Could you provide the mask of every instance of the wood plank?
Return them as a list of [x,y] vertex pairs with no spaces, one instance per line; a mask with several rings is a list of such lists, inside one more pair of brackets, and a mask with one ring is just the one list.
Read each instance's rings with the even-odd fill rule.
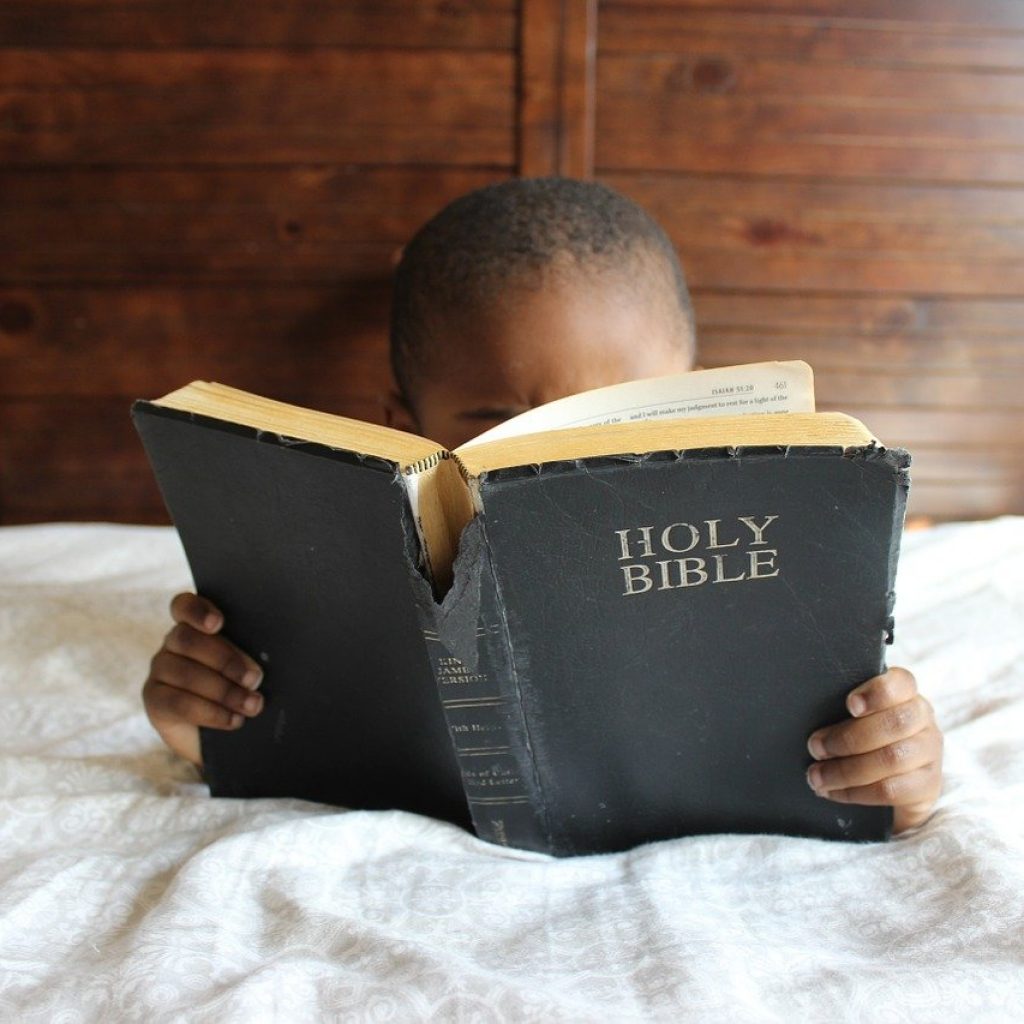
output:
[[733,16],[751,13],[770,13],[794,17],[824,17],[886,30],[905,25],[926,25],[934,31],[977,29],[1024,30],[1024,10],[1017,0],[874,0],[748,0],[744,3],[733,0],[612,0],[612,5],[627,9],[656,8],[685,11],[722,12]]
[[[682,233],[691,222],[700,231],[699,215],[708,210],[716,217],[715,230],[726,230],[728,217],[785,219],[804,215],[821,224],[856,222],[882,230],[897,226],[899,231],[912,231],[931,226],[966,231],[971,224],[994,225],[1010,229],[1024,225],[1024,188],[916,183],[865,183],[826,179],[809,181],[762,179],[739,174],[711,178],[695,175],[633,172],[603,174],[601,180],[630,195],[647,208],[668,230]],[[917,242],[912,238],[897,248],[914,248]],[[795,226],[793,235],[812,233]],[[855,244],[855,239],[841,239],[847,245]]]
[[277,163],[346,161],[365,164],[414,162],[511,167],[514,156],[514,57],[506,53],[442,51],[289,51],[227,50],[128,52],[7,50],[0,65],[0,158],[15,164],[50,162],[96,163]]
[[974,27],[969,31],[957,26],[935,25],[927,18],[883,25],[829,14],[785,13],[763,9],[716,11],[702,7],[634,5],[606,1],[600,5],[599,55],[618,53],[669,53],[709,59],[703,75],[711,76],[725,54],[821,63],[889,66],[1009,69],[1024,68],[1024,51],[1017,37],[998,26]]
[[1024,292],[1024,255],[1001,262],[974,262],[969,254],[951,253],[948,258],[899,257],[870,259],[866,256],[825,249],[816,254],[779,248],[746,258],[727,248],[703,248],[684,245],[680,254],[687,280],[695,288],[738,289],[775,289],[789,291],[835,291],[875,293],[916,291],[953,296],[1010,296]]
[[1014,374],[947,371],[922,371],[908,361],[900,365],[865,366],[852,370],[820,369],[816,374],[816,394],[823,407],[842,408],[846,405],[867,402],[878,405],[888,405],[912,415],[919,409],[940,407],[948,411],[963,410],[993,412],[1004,410],[1006,430],[1014,423],[1024,432],[1024,370]]
[[986,343],[995,337],[1015,339],[1020,336],[1024,322],[1024,299],[1014,298],[986,299],[960,299],[923,295],[788,294],[765,292],[735,292],[716,290],[695,290],[693,296],[698,319],[705,330],[712,328],[753,328],[758,331],[787,333],[840,331],[874,337],[909,332],[919,336],[937,337],[968,332],[973,336],[985,335]]
[[559,175],[585,179],[591,177],[593,166],[597,0],[522,0],[520,18],[517,132],[518,136],[518,174],[525,177]]
[[0,250],[6,253],[0,281],[29,283],[43,281],[155,282],[161,280],[336,280],[347,277],[389,276],[403,245],[420,226],[449,201],[466,192],[507,177],[497,172],[442,169],[358,169],[351,167],[149,169],[72,168],[0,171]]
[[944,446],[931,447],[919,444],[913,448],[911,470],[912,486],[923,483],[983,482],[990,485],[1004,484],[1008,480],[1016,481],[1019,486],[1024,486],[1024,452],[1018,447],[1002,447],[987,446],[976,448],[955,448]]
[[[616,169],[759,174],[978,182],[1019,182],[1024,180],[1024,117],[1016,104],[1020,92],[1017,74],[964,74],[907,68],[879,69],[763,61],[725,61],[712,75],[704,61],[671,55],[639,56],[610,54],[598,59],[597,148],[595,163],[601,174]],[[962,106],[957,98],[966,90],[970,93]]]
[[[906,447],[912,450],[918,445],[981,446],[991,445],[1002,446],[1021,438],[1021,415],[989,410],[947,410],[940,408],[917,408],[910,415],[903,409],[862,402],[857,404],[845,403],[841,410],[863,421],[874,434],[888,445]],[[829,407],[822,403],[818,406],[821,411],[828,411]]]
[[[601,97],[636,97],[656,105],[661,116],[669,115],[690,97],[728,99],[739,113],[748,109],[741,101],[790,103],[797,107],[820,106],[832,112],[871,109],[872,117],[904,113],[920,133],[941,131],[941,114],[949,114],[952,125],[959,125],[956,115],[1022,111],[1021,71],[938,69],[904,66],[883,67],[809,61],[805,56],[790,60],[760,58],[729,51],[719,54],[715,63],[683,53],[604,54],[598,62]],[[840,123],[845,129],[863,122],[851,116]],[[680,114],[690,108],[680,106]]]
[[219,0],[214,4],[193,0],[132,0],[6,0],[0,4],[0,39],[6,47],[53,49],[58,48],[152,49],[230,47],[234,48],[361,47],[377,48],[514,49],[516,24],[515,0],[390,0],[386,3],[310,0],[298,4],[272,0]]
[[0,289],[0,397],[100,396],[111,393],[154,398],[192,379],[211,379],[274,397],[284,393],[301,393],[318,404],[339,400],[381,403],[392,386],[387,351],[389,282],[356,280],[318,287],[156,287]]
[[917,374],[952,373],[992,377],[997,374],[1024,387],[1024,338],[1021,334],[1005,337],[991,338],[964,333],[947,336],[892,333],[873,336],[858,335],[851,330],[836,329],[814,334],[789,334],[767,325],[763,331],[752,328],[704,328],[699,331],[700,362],[707,365],[724,365],[778,359],[804,359],[819,373],[875,367],[884,372],[901,368]]
[[676,243],[692,283],[699,287],[876,290],[1001,295],[1019,293],[1024,282],[1024,189],[802,181],[777,181],[727,177],[711,179],[688,175],[620,174],[601,174],[603,180],[637,200],[659,221]]

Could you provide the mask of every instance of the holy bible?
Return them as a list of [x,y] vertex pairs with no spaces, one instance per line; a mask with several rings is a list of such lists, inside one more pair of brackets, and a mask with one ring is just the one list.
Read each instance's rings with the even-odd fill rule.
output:
[[884,646],[893,633],[893,585],[909,480],[907,452],[882,446],[862,423],[839,413],[814,413],[811,369],[802,363],[767,363],[705,371],[600,389],[531,411],[449,453],[425,438],[279,403],[215,384],[195,382],[156,401],[136,401],[132,413],[188,558],[197,589],[224,610],[224,634],[264,665],[264,711],[235,731],[201,730],[204,774],[214,796],[291,796],[362,809],[399,808],[456,822],[497,843],[560,855],[616,851],[654,840],[708,832],[762,832],[837,839],[882,840],[891,833],[892,809],[832,803],[813,794],[805,780],[810,732],[844,718],[846,692],[884,669]]

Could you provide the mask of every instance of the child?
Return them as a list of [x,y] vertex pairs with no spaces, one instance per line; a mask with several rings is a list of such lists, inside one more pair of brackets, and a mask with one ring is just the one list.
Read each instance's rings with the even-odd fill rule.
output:
[[[660,227],[636,204],[603,185],[564,179],[518,179],[481,189],[452,202],[421,229],[406,248],[396,274],[391,321],[391,358],[398,389],[387,407],[388,423],[454,448],[502,420],[559,397],[608,384],[692,369],[696,336],[691,303],[675,251]],[[853,689],[846,699],[850,717],[809,736],[808,748],[814,759],[807,782],[822,797],[841,802],[894,805],[896,832],[924,823],[941,789],[942,738],[928,702],[918,694],[913,674],[895,667]],[[170,603],[174,625],[154,659],[142,694],[149,719],[171,749],[201,766],[198,726],[234,730],[262,710],[258,663],[220,636],[223,614],[200,595],[180,594]]]

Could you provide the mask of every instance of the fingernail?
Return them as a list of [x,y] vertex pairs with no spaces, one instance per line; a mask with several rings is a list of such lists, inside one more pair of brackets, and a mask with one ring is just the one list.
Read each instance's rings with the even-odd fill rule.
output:
[[852,694],[848,700],[848,707],[852,716],[857,717],[863,714],[867,708],[867,703],[864,697],[859,694]]
[[203,625],[206,630],[212,632],[218,630],[222,624],[222,616],[214,612],[209,612],[203,620]]
[[237,713],[233,713],[230,720],[230,728],[237,728],[241,725],[244,720],[244,716]]
[[251,690],[256,690],[263,680],[263,671],[257,668],[248,668],[244,674],[241,681],[243,686]]
[[807,771],[807,780],[809,787],[817,794],[821,794],[822,779],[821,778],[821,768],[817,765],[811,765]]
[[817,760],[821,760],[827,756],[827,751],[820,735],[816,733],[811,735],[808,741],[808,749],[811,755]]
[[246,713],[250,714],[254,714],[262,707],[262,697],[258,694],[250,694],[245,699],[243,703],[243,708]]

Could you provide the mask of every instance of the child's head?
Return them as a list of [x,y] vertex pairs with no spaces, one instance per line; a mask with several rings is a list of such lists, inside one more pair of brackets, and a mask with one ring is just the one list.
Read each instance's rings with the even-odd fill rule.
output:
[[561,178],[514,179],[475,191],[452,202],[420,229],[405,249],[395,279],[391,320],[391,359],[400,394],[391,411],[392,424],[419,432],[452,448],[508,417],[548,401],[594,387],[691,369],[695,345],[692,306],[676,253],[662,229],[637,204],[604,185]]

